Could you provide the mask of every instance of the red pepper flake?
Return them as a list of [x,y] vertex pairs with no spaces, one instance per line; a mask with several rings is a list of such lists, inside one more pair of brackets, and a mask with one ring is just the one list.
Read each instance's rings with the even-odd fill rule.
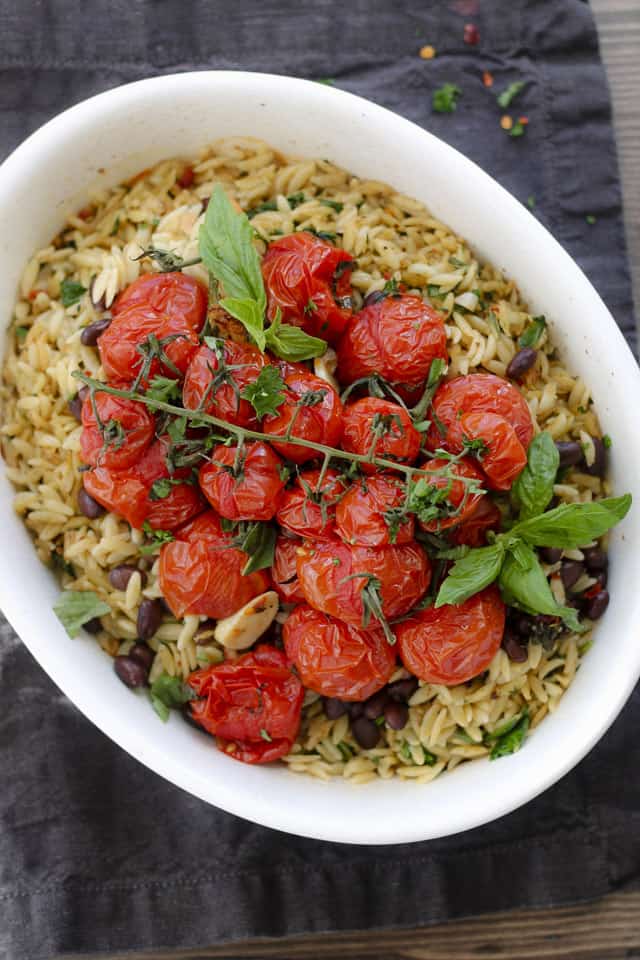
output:
[[178,185],[184,189],[188,189],[193,183],[195,175],[193,167],[190,165],[186,165],[182,173],[177,179]]
[[482,82],[485,87],[489,88],[493,86],[494,80],[493,75],[488,71],[484,71],[482,75]]
[[85,221],[89,220],[94,214],[94,208],[89,206],[81,209],[77,212],[77,217]]
[[592,599],[594,597],[602,590],[601,583],[597,582],[589,588],[583,592],[583,597],[588,599]]
[[45,291],[43,291],[35,288],[29,292],[28,297],[29,301],[34,301],[38,294]]
[[518,116],[518,122],[522,125],[527,125],[529,121],[528,117],[524,116],[520,116],[519,118]]
[[463,38],[465,44],[472,45],[477,45],[480,40],[480,34],[476,25],[472,23],[467,23],[464,27],[464,33]]

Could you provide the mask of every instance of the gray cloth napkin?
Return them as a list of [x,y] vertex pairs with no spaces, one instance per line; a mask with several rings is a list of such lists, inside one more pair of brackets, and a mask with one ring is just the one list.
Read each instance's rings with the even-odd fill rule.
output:
[[[640,880],[640,697],[638,690],[600,745],[569,775],[539,798],[494,824],[450,838],[409,846],[356,848],[291,837],[241,821],[186,795],[137,763],[91,726],[59,692],[4,623],[0,637],[0,761],[5,772],[0,800],[0,956],[15,960],[37,960],[65,952],[90,953],[196,947],[253,937],[423,924],[512,907],[551,905],[595,897]],[[435,4],[318,0],[312,5],[285,0],[260,2],[145,0],[100,4],[77,0],[0,0],[0,154],[6,154],[28,133],[63,108],[113,85],[159,73],[208,68],[243,68],[325,79],[398,111],[464,151],[524,202],[533,197],[533,211],[586,270],[633,346],[635,334],[623,234],[619,184],[608,94],[590,8],[580,0],[456,0]],[[509,112],[530,118],[524,137],[514,138],[501,131],[494,92],[521,78],[528,84]],[[431,91],[447,81],[463,90],[455,114],[432,113]],[[464,23],[476,23],[481,35],[477,47],[463,43]],[[417,53],[425,43],[436,47],[436,58],[425,62]],[[492,91],[480,82],[483,69],[495,76]],[[509,767],[496,764],[496,791]]]

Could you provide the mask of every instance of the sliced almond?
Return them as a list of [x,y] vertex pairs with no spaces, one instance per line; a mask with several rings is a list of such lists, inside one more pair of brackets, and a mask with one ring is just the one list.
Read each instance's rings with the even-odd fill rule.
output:
[[276,591],[267,591],[250,601],[233,615],[218,621],[214,633],[215,640],[224,647],[231,650],[243,650],[249,648],[269,627],[278,611],[279,599]]
[[339,385],[334,375],[337,367],[337,356],[336,351],[328,347],[323,355],[314,359],[314,372],[317,377],[325,381],[339,393],[340,389]]

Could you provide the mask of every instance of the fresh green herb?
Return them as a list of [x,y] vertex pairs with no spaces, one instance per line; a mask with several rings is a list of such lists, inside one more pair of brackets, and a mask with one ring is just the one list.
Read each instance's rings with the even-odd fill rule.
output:
[[563,504],[539,516],[517,523],[510,532],[511,536],[516,536],[533,546],[559,547],[565,549],[575,549],[600,537],[625,517],[629,510],[632,502],[631,493],[622,496],[585,503]]
[[233,541],[236,546],[247,554],[248,559],[242,572],[244,576],[257,571],[272,566],[274,559],[277,531],[273,525],[257,521],[239,525],[239,532]]
[[304,314],[310,314],[317,311],[318,307],[314,300],[310,298],[304,308]]
[[340,741],[337,746],[341,754],[344,761],[346,762],[351,759],[353,755],[353,751],[351,747],[344,741]]
[[292,210],[296,209],[300,205],[306,201],[305,193],[301,192],[297,192],[297,193],[290,195],[286,198],[289,205]]
[[320,239],[324,240],[330,243],[335,243],[337,236],[336,232],[319,231],[314,228],[306,226],[301,232],[306,232],[311,234],[315,236]]
[[266,346],[279,357],[294,362],[298,362],[323,355],[326,351],[327,345],[324,340],[308,335],[300,328],[291,324],[282,323],[278,312],[272,323],[265,332],[265,338]]
[[526,711],[524,711],[517,714],[513,717],[507,720],[492,732],[487,732],[484,737],[485,742],[489,743],[494,742],[513,730],[517,725]]
[[504,109],[508,108],[512,102],[518,95],[526,85],[526,81],[516,81],[508,85],[508,87],[497,96],[497,104]]
[[399,296],[401,292],[399,283],[397,279],[393,278],[387,280],[382,289],[382,293],[387,296]]
[[72,564],[66,560],[62,555],[56,551],[51,552],[51,558],[53,565],[61,570],[70,577],[75,577],[75,570]]
[[495,741],[490,754],[490,759],[493,760],[512,754],[521,748],[529,728],[530,722],[528,710],[525,708],[517,723],[505,732]]
[[362,624],[363,629],[367,629],[373,617],[381,627],[389,644],[393,646],[396,642],[395,636],[390,628],[383,611],[381,593],[381,582],[376,576],[368,572],[362,572],[349,575],[339,582],[342,583],[355,579],[363,579],[365,583],[360,593],[363,609]]
[[143,545],[139,548],[139,552],[143,555],[148,555],[152,554],[164,544],[171,542],[175,539],[172,533],[166,530],[152,528],[148,521],[144,521],[142,529],[151,542],[149,544]]
[[535,552],[532,548],[520,542],[514,548],[507,551],[500,572],[498,580],[503,599],[508,605],[516,607],[530,614],[544,614],[561,617],[570,630],[579,632],[583,631],[575,609],[561,606],[557,603]]
[[509,136],[514,137],[519,137],[525,134],[526,126],[522,121],[518,119],[512,126],[508,131]]
[[69,307],[78,303],[87,290],[83,285],[74,281],[65,279],[61,283],[61,300],[64,307]]
[[427,289],[427,293],[430,298],[442,299],[446,296],[446,292],[442,292],[440,286],[433,284],[428,284]]
[[527,464],[514,483],[512,489],[513,497],[520,510],[520,519],[524,520],[543,513],[553,496],[553,487],[559,465],[559,455],[558,450],[549,432],[540,432],[530,443],[527,456]]
[[473,456],[477,459],[481,461],[489,451],[489,447],[488,446],[482,437],[471,438],[463,434],[462,442],[465,452]]
[[530,209],[534,209],[536,205],[536,199],[534,195],[529,195],[527,198],[527,205]]
[[14,332],[17,338],[17,339],[21,341],[25,339],[28,333],[29,328],[22,326],[18,326],[14,328]]
[[119,215],[114,221],[112,229],[110,233],[110,236],[116,236],[120,228],[120,220]]
[[448,604],[460,604],[473,595],[488,586],[498,577],[505,555],[505,547],[502,541],[498,539],[494,543],[487,546],[471,550],[468,554],[455,562],[448,575],[440,587],[435,603],[436,608]]
[[607,434],[605,434],[602,438],[602,442],[605,449],[610,449],[612,446],[612,441],[611,437]]
[[194,265],[201,262],[200,256],[187,260],[172,251],[168,251],[158,248],[150,247],[143,250],[137,257],[133,258],[135,261],[145,258],[151,259],[159,265],[160,272],[179,272],[185,267]]
[[454,256],[450,256],[448,260],[449,264],[457,268],[463,268],[467,266],[467,263]]
[[146,395],[154,399],[166,402],[180,401],[182,393],[179,381],[158,375],[152,379],[146,391]]
[[422,747],[423,754],[424,760],[424,765],[429,766],[434,766],[437,762],[437,758],[434,754]]
[[597,222],[597,218],[593,215],[587,215],[584,220],[588,223],[586,224],[592,225],[596,223]]
[[275,200],[270,200],[261,203],[246,211],[246,215],[250,220],[256,215],[263,212],[277,211],[277,204]]
[[518,345],[520,349],[527,347],[537,347],[538,344],[547,325],[546,320],[544,316],[538,316],[533,318],[531,322],[522,333],[518,339]]
[[76,637],[84,624],[93,619],[112,612],[110,608],[94,591],[70,591],[63,591],[53,607],[54,612],[71,638]]
[[344,207],[344,203],[328,199],[321,199],[320,204],[328,207],[332,209],[337,213],[341,213]]
[[260,730],[260,734],[261,738],[267,742],[272,742],[272,738],[265,728],[261,728]]
[[169,495],[173,487],[183,484],[185,481],[180,479],[167,477],[154,481],[150,489],[149,495],[150,501],[156,501],[166,499]]
[[336,80],[333,78],[327,77],[329,78],[318,78],[315,82],[325,85],[333,86],[336,84]]
[[432,105],[435,112],[444,113],[451,113],[455,111],[457,106],[457,99],[462,93],[461,89],[454,84],[446,83],[443,86],[433,91],[432,100]]
[[171,676],[163,672],[152,684],[150,690],[151,701],[153,708],[163,722],[168,720],[170,710],[177,708],[194,699],[196,695],[193,690],[189,687],[177,676]]
[[256,380],[246,386],[240,395],[251,403],[259,419],[268,414],[275,414],[286,398],[284,391],[284,381],[277,367],[272,364],[262,368]]

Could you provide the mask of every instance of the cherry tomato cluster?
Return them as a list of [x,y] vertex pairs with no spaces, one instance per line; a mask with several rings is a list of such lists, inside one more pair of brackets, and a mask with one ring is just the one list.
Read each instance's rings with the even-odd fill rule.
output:
[[[304,686],[324,696],[358,702],[382,689],[400,661],[415,676],[435,683],[460,684],[486,669],[502,639],[505,611],[497,589],[491,587],[457,607],[420,606],[431,584],[432,568],[423,538],[446,536],[451,544],[481,545],[488,529],[498,529],[501,515],[486,490],[506,491],[524,466],[533,427],[526,403],[514,385],[487,373],[458,377],[437,387],[424,422],[410,408],[423,392],[434,361],[447,362],[445,327],[441,316],[417,296],[391,291],[354,313],[350,289],[351,255],[306,232],[272,242],[261,265],[269,302],[266,312],[334,344],[341,387],[351,387],[345,404],[331,384],[312,373],[308,365],[277,360],[246,342],[200,340],[207,309],[207,291],[181,272],[142,276],[119,296],[112,322],[97,344],[109,385],[143,393],[161,378],[180,391],[183,407],[262,434],[261,440],[231,433],[228,442],[195,424],[177,439],[169,416],[154,413],[141,401],[92,390],[83,399],[81,445],[84,489],[104,507],[124,517],[133,527],[164,531],[158,570],[162,593],[176,618],[191,614],[222,619],[271,587],[286,604],[297,604],[283,627],[284,651],[266,643],[235,660],[194,673],[188,682],[199,697],[190,704],[194,720],[218,738],[229,755],[247,762],[266,762],[286,754],[297,737]],[[272,568],[245,573],[248,558],[233,530],[256,521],[278,524]],[[259,417],[247,391],[268,365],[277,367],[282,388],[276,405]],[[411,507],[409,493],[418,480],[435,510],[422,515]],[[387,398],[366,388],[372,377],[388,386]],[[189,463],[174,456],[179,445],[199,452]],[[344,451],[349,457],[324,458],[317,445]]]

